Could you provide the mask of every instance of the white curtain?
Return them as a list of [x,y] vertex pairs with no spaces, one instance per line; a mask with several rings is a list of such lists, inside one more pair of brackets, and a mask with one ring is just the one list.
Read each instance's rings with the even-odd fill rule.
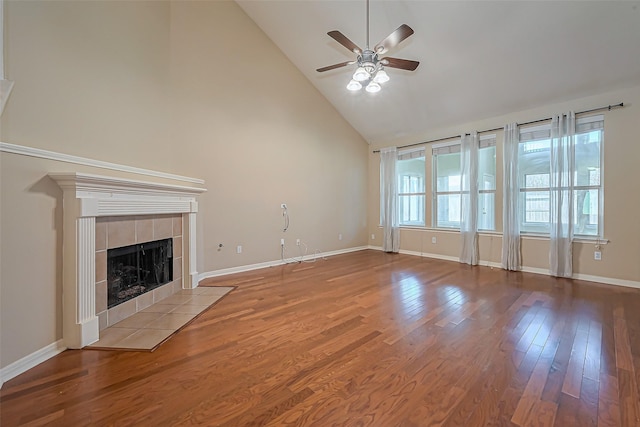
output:
[[478,251],[478,166],[479,138],[477,132],[474,132],[470,135],[462,135],[461,140],[461,154],[460,158],[461,164],[461,222],[460,227],[462,244],[461,247],[460,262],[472,265],[477,265],[479,260]]
[[506,124],[504,131],[503,154],[503,229],[502,252],[502,269],[517,271],[521,269],[520,225],[519,214],[520,192],[518,172],[518,156],[520,132],[517,123]]
[[396,173],[397,155],[397,151],[396,147],[391,147],[380,150],[381,162],[381,219],[383,227],[383,244],[382,249],[386,252],[399,252],[400,240],[400,235],[397,200],[398,198],[398,190]]
[[550,275],[560,277],[572,277],[572,257],[573,223],[572,217],[573,211],[574,152],[575,136],[575,115],[572,111],[564,115],[552,117],[551,128],[550,172]]

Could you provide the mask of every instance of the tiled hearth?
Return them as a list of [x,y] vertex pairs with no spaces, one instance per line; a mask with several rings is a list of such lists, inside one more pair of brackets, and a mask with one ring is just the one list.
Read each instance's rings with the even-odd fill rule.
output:
[[99,340],[88,348],[105,349],[153,350],[179,330],[230,292],[234,287],[199,287],[194,289],[182,289],[173,295],[163,299],[123,320],[101,331]]
[[[95,269],[96,273],[96,314],[99,319],[99,327],[101,331],[107,327],[111,326],[159,301],[172,295],[182,289],[182,215],[139,215],[141,216],[102,217],[96,219],[96,237],[95,241],[96,251]],[[107,310],[107,250],[167,238],[173,238],[173,281]]]
[[[196,217],[198,209],[197,196],[207,190],[201,188],[73,172],[48,174],[63,190],[63,251],[62,256],[63,290],[63,337],[66,348],[81,348],[98,341],[101,329],[143,309],[161,297],[173,294],[176,290],[197,288],[198,276],[196,265]],[[122,308],[109,312],[103,302],[106,276],[106,264],[100,254],[113,244],[144,242],[162,235],[173,240],[174,246],[181,256],[174,260],[173,267],[177,274],[172,282],[140,296],[141,300],[131,300],[124,303]]]

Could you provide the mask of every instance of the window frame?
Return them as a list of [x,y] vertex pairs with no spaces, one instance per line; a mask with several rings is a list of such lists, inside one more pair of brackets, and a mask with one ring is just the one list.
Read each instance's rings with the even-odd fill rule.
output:
[[[598,221],[596,234],[577,233],[578,219],[576,214],[577,202],[574,206],[574,210],[571,214],[572,221],[574,226],[574,237],[584,240],[602,240],[604,235],[604,185],[603,181],[604,175],[603,171],[604,159],[604,114],[576,118],[576,137],[595,131],[600,131],[599,145],[599,185],[577,185],[576,149],[572,147],[574,170],[574,183],[572,191],[575,196],[577,191],[583,191],[598,190],[598,211],[597,215]],[[526,206],[527,193],[548,192],[549,208],[548,212],[550,218],[550,201],[551,197],[550,178],[550,167],[547,173],[549,185],[541,187],[524,187],[524,182],[519,182],[519,211],[521,235],[544,236],[550,236],[550,222],[540,222],[530,221],[527,226],[526,217],[527,213]],[[550,131],[551,123],[540,125],[520,129],[521,138],[518,145],[540,141],[551,141]],[[518,163],[518,179],[524,181],[529,174],[521,174],[522,161],[519,156]],[[546,132],[550,134],[547,139],[539,136]],[[522,139],[523,134],[532,136],[532,139]],[[600,123],[600,125],[591,125],[595,123]]]
[[[441,225],[438,221],[438,196],[444,196],[459,195],[459,203],[461,204],[463,192],[461,185],[458,191],[438,191],[438,172],[437,163],[439,155],[457,154],[460,159],[461,141],[459,139],[432,146],[432,227],[437,229],[450,230],[460,230],[460,220],[456,221],[449,221],[445,222],[452,225]],[[478,232],[496,232],[496,208],[497,178],[495,174],[493,177],[493,189],[482,189],[480,173],[478,178],[478,196],[485,194],[493,194],[493,228],[479,228]],[[478,150],[481,150],[493,147],[495,151],[496,141],[496,134],[480,135]],[[494,154],[494,170],[497,172],[496,158]],[[480,204],[478,204],[478,215],[480,215]],[[460,176],[462,175],[460,170]]]
[[[406,173],[402,175],[398,172],[398,168],[396,168],[396,176],[398,189],[397,196],[397,206],[398,224],[402,227],[426,227],[426,153],[424,147],[421,147],[407,150],[399,151],[398,154],[397,162],[422,158],[424,163],[424,170],[422,171],[422,175],[418,174]],[[422,220],[414,221],[403,221],[401,214],[401,204],[404,197],[408,197],[411,204],[411,198],[417,196],[418,200],[416,203],[418,207],[418,212],[421,212],[422,216]],[[413,177],[418,177],[422,179],[422,192],[400,192],[400,182],[402,177],[409,177],[410,180]],[[420,196],[422,196],[422,206],[420,207]]]

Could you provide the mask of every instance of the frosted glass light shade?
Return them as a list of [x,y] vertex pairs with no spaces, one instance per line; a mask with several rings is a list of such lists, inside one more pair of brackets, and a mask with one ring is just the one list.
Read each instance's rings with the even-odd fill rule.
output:
[[374,93],[378,92],[381,90],[381,86],[377,83],[373,81],[372,81],[365,88],[367,92]]
[[370,77],[369,73],[362,67],[358,67],[353,76],[353,80],[360,82],[369,79]]
[[361,89],[362,87],[361,83],[357,81],[353,80],[351,80],[348,84],[346,88],[351,91],[356,91]]
[[385,71],[381,69],[376,74],[373,80],[374,82],[379,83],[383,83],[389,81],[390,79],[388,75]]

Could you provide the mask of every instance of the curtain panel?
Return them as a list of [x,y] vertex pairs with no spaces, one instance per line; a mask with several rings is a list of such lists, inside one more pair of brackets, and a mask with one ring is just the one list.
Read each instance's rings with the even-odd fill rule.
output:
[[399,252],[400,240],[400,233],[397,202],[398,196],[398,190],[396,169],[397,159],[397,151],[396,147],[380,149],[381,165],[381,220],[383,228],[383,240],[382,249],[386,252]]
[[519,127],[517,123],[506,124],[504,130],[503,153],[503,225],[502,258],[501,263],[503,269],[516,271],[521,269],[520,221],[519,216],[520,191],[518,173],[518,155],[520,135]]
[[550,166],[550,275],[558,277],[572,277],[572,245],[574,230],[572,217],[573,211],[574,153],[575,145],[575,131],[576,127],[574,111],[563,115],[553,117],[551,127]]
[[478,172],[479,138],[477,132],[473,132],[471,135],[461,135],[461,154],[460,158],[461,168],[461,220],[460,224],[461,240],[461,247],[460,262],[476,266],[479,262],[478,237]]

